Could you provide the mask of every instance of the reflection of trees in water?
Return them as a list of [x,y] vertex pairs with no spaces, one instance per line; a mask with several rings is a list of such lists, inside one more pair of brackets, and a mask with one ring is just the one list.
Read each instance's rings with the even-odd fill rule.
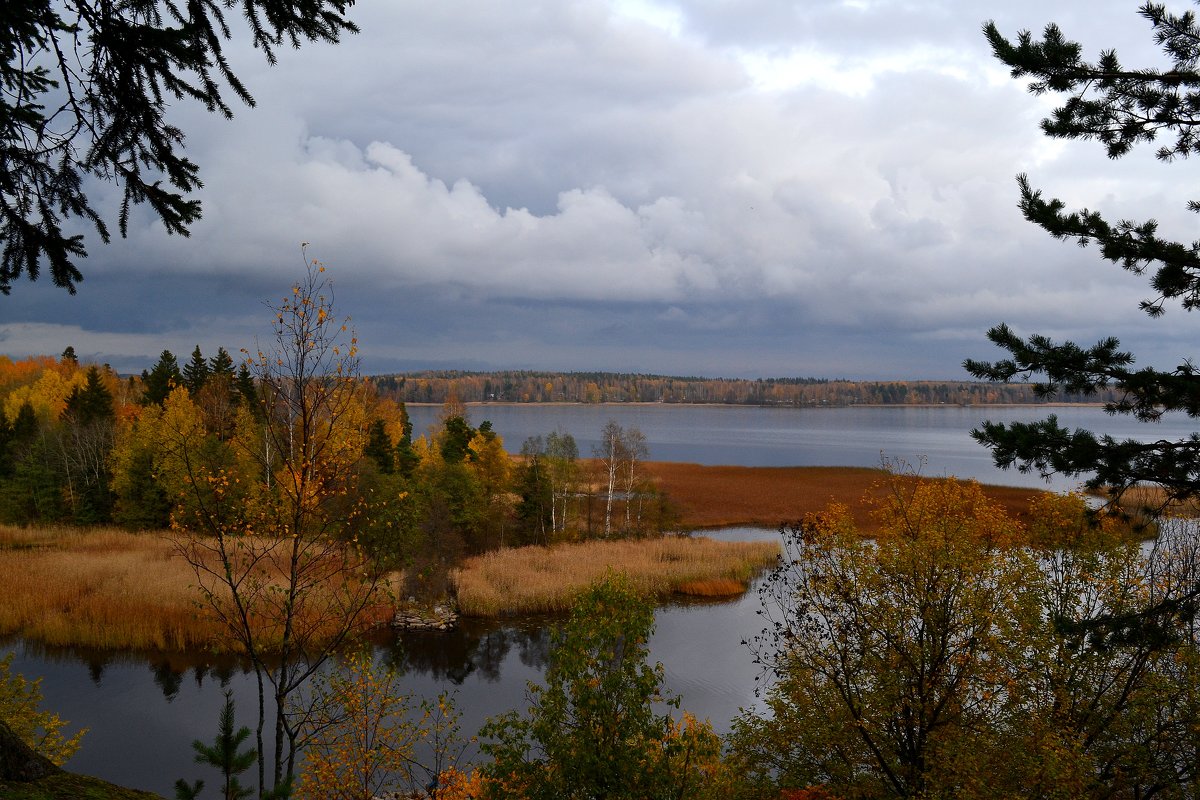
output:
[[412,631],[401,634],[388,659],[394,667],[407,673],[427,675],[437,680],[461,685],[467,677],[477,673],[485,681],[493,683],[500,681],[503,662],[515,647],[521,663],[537,670],[545,667],[549,648],[549,630],[544,621],[502,625],[468,621],[451,632]]
[[178,695],[184,673],[175,671],[169,662],[165,661],[150,665],[155,684],[159,686],[166,700],[170,703]]
[[244,674],[249,671],[248,666],[239,664],[231,658],[212,663],[198,662],[183,655],[149,662],[149,666],[154,682],[161,690],[165,699],[170,703],[178,695],[184,676],[190,671],[198,689],[203,688],[206,680],[215,680],[221,688],[227,688],[234,676],[240,672]]

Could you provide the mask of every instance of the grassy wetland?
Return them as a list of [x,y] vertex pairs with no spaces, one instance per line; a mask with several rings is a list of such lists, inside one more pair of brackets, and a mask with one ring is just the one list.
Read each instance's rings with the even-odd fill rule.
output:
[[[194,574],[167,532],[132,533],[115,528],[26,527],[0,526],[0,584],[5,587],[5,602],[0,605],[0,635],[18,635],[50,645],[179,652],[220,648],[223,631],[199,606]],[[575,594],[608,569],[624,572],[648,595],[661,598],[675,594],[716,597],[740,594],[757,571],[772,562],[778,550],[777,543],[726,543],[697,538],[664,538],[519,548],[470,558],[454,576],[461,610],[468,615],[494,616],[566,610]],[[848,503],[857,514],[862,497],[876,491],[884,473],[875,469],[718,467],[659,462],[648,464],[648,471],[679,507],[682,527],[696,529],[735,525],[773,526],[825,508],[831,501]],[[1035,490],[989,487],[984,490],[1020,518]],[[383,625],[392,616],[392,602],[384,595],[368,616],[369,623]],[[863,530],[870,530],[871,520],[862,519]]]

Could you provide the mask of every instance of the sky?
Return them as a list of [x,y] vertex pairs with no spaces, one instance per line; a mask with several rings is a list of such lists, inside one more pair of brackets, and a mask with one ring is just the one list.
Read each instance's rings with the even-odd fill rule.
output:
[[[367,374],[422,369],[607,371],[706,376],[967,380],[962,359],[1003,357],[984,335],[997,322],[1085,345],[1115,334],[1143,365],[1171,368],[1192,356],[1194,322],[1178,306],[1152,321],[1136,305],[1151,292],[1145,280],[1099,258],[1096,250],[1053,240],[1016,209],[1018,172],[1048,195],[1119,218],[1160,220],[1162,234],[1192,241],[1195,218],[1185,209],[1197,164],[1157,162],[1149,147],[1114,162],[1094,142],[1050,141],[1037,128],[1054,99],[1033,96],[993,58],[979,28],[991,18],[1009,35],[1055,22],[1093,58],[1113,47],[1128,67],[1165,64],[1132,0],[795,0],[525,0],[513,4],[488,0],[361,0],[350,14],[362,33],[283,54],[274,68],[240,41],[229,45],[234,67],[258,102],[229,121],[183,101],[170,110],[204,179],[203,216],[187,238],[168,235],[145,209],[133,214],[128,238],[105,246],[91,235],[78,294],[22,279],[0,303],[0,354],[57,354],[70,344],[80,358],[139,373],[168,348],[183,360],[198,344],[206,355],[253,346],[270,338],[270,309],[302,274],[306,257],[320,259],[334,283],[336,312],[351,319]],[[117,187],[97,183],[92,192],[114,223]]]

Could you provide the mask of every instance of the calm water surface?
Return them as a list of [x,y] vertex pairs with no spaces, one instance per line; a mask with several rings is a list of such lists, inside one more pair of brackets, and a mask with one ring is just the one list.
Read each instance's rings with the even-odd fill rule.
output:
[[[643,430],[654,460],[758,466],[878,466],[881,456],[926,462],[924,474],[969,477],[998,484],[1046,486],[1038,477],[996,470],[968,432],[987,418],[998,421],[1035,420],[1055,412],[1065,425],[1106,431],[1121,438],[1175,438],[1192,432],[1185,419],[1148,427],[1106,416],[1099,408],[977,407],[789,409],[712,406],[605,406],[470,405],[473,424],[489,418],[511,452],[518,451],[525,438],[559,429],[575,435],[582,455],[587,456],[608,419]],[[90,728],[82,749],[69,765],[72,769],[172,797],[176,778],[203,778],[212,787],[217,778],[193,764],[190,741],[213,737],[224,686],[232,689],[239,706],[239,724],[253,724],[254,679],[235,665],[198,665],[184,659],[47,650],[18,640],[0,644],[0,653],[15,653],[14,669],[30,677],[42,676],[45,705],[78,727]],[[379,650],[379,657],[404,666],[407,690],[428,697],[445,690],[456,692],[464,733],[473,734],[487,717],[523,706],[527,681],[541,679],[549,640],[545,619],[525,619],[501,624],[472,622],[448,634],[413,634]],[[657,630],[650,644],[652,659],[663,661],[669,689],[682,697],[682,707],[726,730],[739,708],[753,705],[756,668],[742,641],[760,631],[757,595],[753,591],[737,601],[716,604],[667,606],[656,613]],[[409,407],[418,434],[437,420],[439,407]],[[772,531],[737,529],[720,534],[725,538],[773,537]],[[1070,488],[1067,481],[1057,481],[1054,488]]]

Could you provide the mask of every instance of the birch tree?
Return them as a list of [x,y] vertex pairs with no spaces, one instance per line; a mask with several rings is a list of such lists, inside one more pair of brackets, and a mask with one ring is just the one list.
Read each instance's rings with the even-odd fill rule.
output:
[[[260,414],[243,414],[238,432],[227,443],[210,436],[202,446],[191,436],[178,440],[180,461],[193,495],[195,512],[180,529],[179,547],[194,568],[208,610],[224,623],[233,641],[253,666],[258,686],[258,722],[255,734],[260,793],[286,791],[293,781],[304,722],[314,710],[298,703],[299,691],[336,650],[367,623],[383,577],[351,537],[360,508],[354,497],[355,466],[364,451],[369,423],[363,400],[356,338],[334,315],[332,287],[321,264],[305,256],[305,276],[280,303],[273,305],[273,335],[270,343],[249,354],[247,363],[256,380]],[[264,728],[273,720],[270,745]]]

